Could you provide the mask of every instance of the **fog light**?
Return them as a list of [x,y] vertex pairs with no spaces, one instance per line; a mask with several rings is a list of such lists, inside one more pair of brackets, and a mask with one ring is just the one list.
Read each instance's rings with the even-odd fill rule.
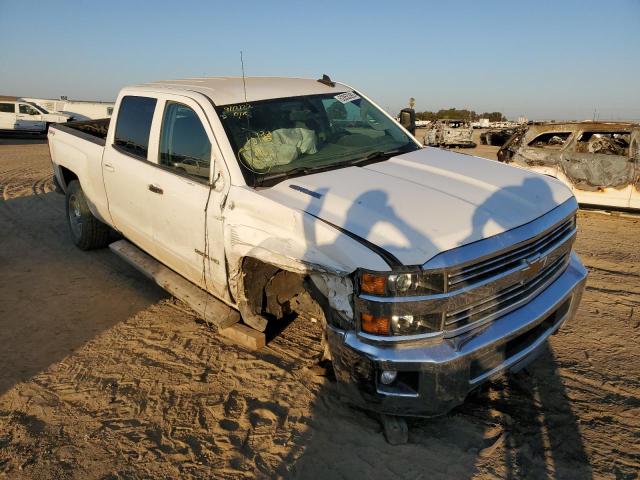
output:
[[396,380],[397,376],[397,371],[394,371],[384,370],[381,372],[380,379],[381,383],[388,385],[392,383]]

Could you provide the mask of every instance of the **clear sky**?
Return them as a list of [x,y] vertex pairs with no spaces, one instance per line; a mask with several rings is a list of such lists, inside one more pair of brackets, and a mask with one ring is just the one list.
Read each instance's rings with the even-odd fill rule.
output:
[[121,86],[154,80],[195,76],[234,76],[240,74],[239,50],[244,50],[246,75],[302,76],[316,78],[324,72],[363,91],[394,114],[413,96],[419,111],[453,107],[474,109],[478,112],[499,110],[511,117],[574,119],[592,118],[595,109],[599,118],[640,119],[640,0],[448,1],[274,1],[228,0],[223,2],[186,0],[165,1],[119,0],[0,0],[0,94],[56,98],[63,94],[75,99],[113,100]]

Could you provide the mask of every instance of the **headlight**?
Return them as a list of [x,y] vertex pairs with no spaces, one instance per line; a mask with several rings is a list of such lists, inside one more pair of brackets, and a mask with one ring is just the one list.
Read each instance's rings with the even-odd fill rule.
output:
[[[444,273],[440,271],[424,271],[416,269],[404,272],[375,272],[361,271],[357,278],[358,289],[360,294],[382,297],[403,297],[432,295],[444,293]],[[432,334],[436,335],[443,330],[443,315],[442,311],[425,314],[408,314],[404,311],[399,311],[395,303],[382,301],[374,303],[379,307],[370,312],[366,307],[360,311],[360,326],[362,331],[369,334],[381,336],[399,336]]]
[[400,272],[370,272],[362,271],[359,276],[358,281],[360,292],[366,294],[378,296],[407,296],[430,295],[436,294],[444,292],[444,273],[436,271],[418,271]]
[[441,312],[418,315],[401,315],[391,314],[375,315],[365,312],[361,312],[360,316],[362,332],[382,336],[400,336],[430,334],[437,334],[442,331],[443,316]]

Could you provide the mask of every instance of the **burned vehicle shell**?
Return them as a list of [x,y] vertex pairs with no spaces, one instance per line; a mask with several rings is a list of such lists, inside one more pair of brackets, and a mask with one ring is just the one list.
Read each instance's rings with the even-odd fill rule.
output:
[[510,163],[556,177],[566,183],[572,190],[580,203],[634,208],[634,198],[638,192],[638,176],[640,172],[640,125],[635,123],[611,122],[574,122],[572,123],[550,123],[531,125],[517,131],[498,152],[498,160],[505,163]]
[[460,147],[473,148],[477,144],[472,140],[473,130],[470,123],[466,120],[444,119],[431,124],[424,138],[424,145],[428,146],[447,147]]
[[485,132],[481,133],[480,138],[480,143],[484,145],[499,146],[503,146],[516,131],[514,128],[508,128],[506,129],[490,129]]

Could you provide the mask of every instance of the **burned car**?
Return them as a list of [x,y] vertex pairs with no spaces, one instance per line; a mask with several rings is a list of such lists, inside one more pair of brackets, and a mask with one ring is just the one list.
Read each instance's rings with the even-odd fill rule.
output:
[[430,125],[424,138],[424,145],[428,146],[445,147],[458,147],[473,148],[477,144],[472,140],[473,130],[469,121],[457,119],[443,119],[435,122]]
[[515,132],[517,130],[514,128],[508,128],[504,129],[490,129],[480,134],[480,142],[482,145],[499,146],[504,145]]
[[498,152],[498,160],[504,163],[509,163],[557,178],[569,186],[580,204],[619,208],[640,209],[640,124],[627,122],[571,122],[569,123],[548,123],[529,125],[517,131]]

